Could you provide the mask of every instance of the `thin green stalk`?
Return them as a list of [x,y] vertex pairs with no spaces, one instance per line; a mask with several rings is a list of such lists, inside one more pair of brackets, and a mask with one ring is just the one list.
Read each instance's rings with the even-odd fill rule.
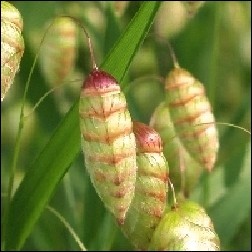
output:
[[220,124],[218,125],[224,125],[235,128],[239,129],[250,135],[251,135],[251,132],[243,127],[230,123],[222,122],[215,122],[216,125]]
[[[76,200],[75,197],[71,181],[71,178],[69,172],[67,172],[64,177],[63,180],[63,184],[66,197],[68,204],[69,209],[74,209]],[[74,224],[76,224],[77,220],[77,213],[75,210],[72,214],[74,220]]]
[[2,241],[2,245],[1,247],[3,251],[5,248],[5,235],[8,221],[9,210],[13,187],[15,176],[16,167],[20,149],[21,136],[22,130],[24,126],[24,109],[26,97],[29,89],[31,77],[34,71],[35,67],[41,48],[46,36],[48,31],[54,23],[54,20],[49,26],[43,36],[33,62],[27,81],[26,81],[24,93],[21,106],[19,125],[18,131],[15,143],[13,161],[10,170],[10,174],[8,187],[6,203],[5,209],[3,217]]
[[174,186],[169,177],[168,178],[168,182],[172,191],[173,199],[173,207],[176,208],[177,206],[177,202],[176,195],[175,191]]
[[76,80],[67,81],[62,84],[50,89],[49,91],[45,92],[45,94],[41,97],[40,98],[36,103],[32,109],[30,113],[24,116],[24,119],[26,119],[32,115],[39,106],[45,99],[46,98],[57,89],[60,88],[62,88],[62,86],[68,84],[72,82],[76,82],[81,80],[79,79],[74,79]]
[[3,228],[2,232],[3,244],[3,251],[5,247],[5,234],[8,216],[9,209],[13,186],[15,175],[16,167],[20,149],[21,134],[24,126],[24,108],[26,97],[28,90],[32,73],[33,73],[38,56],[39,53],[37,53],[30,72],[25,87],[24,95],[22,101],[20,116],[19,125],[18,131],[15,143],[14,154],[13,160],[10,171],[10,175],[7,194],[6,204],[3,221]]
[[222,125],[241,130],[245,133],[251,135],[251,132],[247,129],[243,127],[230,123],[224,122],[209,122],[205,123],[199,123],[187,128],[187,129],[180,130],[179,132],[178,132],[168,140],[172,140],[171,141],[175,138],[178,137],[182,134],[187,132],[188,130],[188,129],[197,127],[198,126],[210,124],[218,125]]
[[70,225],[60,213],[53,208],[49,206],[47,206],[47,209],[57,217],[64,225],[68,230],[80,248],[81,251],[87,251],[85,247],[78,236]]

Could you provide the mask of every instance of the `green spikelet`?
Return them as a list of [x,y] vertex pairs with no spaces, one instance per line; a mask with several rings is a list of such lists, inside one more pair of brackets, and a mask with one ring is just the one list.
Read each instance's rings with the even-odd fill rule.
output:
[[134,194],[136,175],[136,148],[135,137],[133,133],[131,118],[127,106],[124,94],[120,91],[120,87],[116,80],[106,72],[94,69],[84,82],[81,92],[79,114],[80,112],[80,128],[82,136],[82,143],[86,166],[90,175],[91,180],[97,192],[107,208],[114,214],[119,224],[123,224],[125,219],[125,215],[129,207]]
[[132,202],[126,217],[125,224],[121,227],[124,233],[129,239],[131,242],[137,249],[146,250],[148,246],[154,231],[165,211],[167,190],[168,165],[162,151],[161,139],[158,133],[150,127],[144,124],[138,122],[134,122],[134,131],[136,139],[137,149],[137,164],[138,168],[137,173],[137,177],[135,189],[135,195]]
[[219,145],[217,129],[216,129],[214,116],[211,110],[211,106],[208,99],[205,94],[204,86],[187,71],[179,67],[175,67],[169,74],[166,79],[166,103],[169,107],[170,114],[177,134],[186,149],[197,162],[209,171],[213,169],[217,156]]
[[196,203],[188,201],[185,201],[165,214],[155,231],[148,250],[161,251],[220,251],[220,242],[218,236],[215,231],[213,224],[211,220],[203,208]]
[[150,126],[154,128],[160,135],[162,139],[164,148],[164,154],[169,164],[169,177],[174,185],[176,193],[182,193],[183,196],[188,197],[191,191],[193,190],[197,183],[200,175],[203,169],[187,152],[184,148],[180,141],[178,137],[175,137],[176,133],[172,122],[170,116],[169,109],[163,101],[155,110],[151,118],[150,122]]
[[52,26],[49,30],[41,49],[40,65],[48,84],[52,87],[62,84],[73,71],[76,57],[77,49],[76,51],[77,43],[77,28],[75,22],[71,18],[65,17],[58,17],[54,22]]
[[1,0],[1,100],[2,102],[5,96],[13,82],[16,74],[19,70],[19,66],[24,50],[24,42],[23,38],[21,34],[23,27],[23,21],[21,16],[18,10],[14,6],[7,2]]

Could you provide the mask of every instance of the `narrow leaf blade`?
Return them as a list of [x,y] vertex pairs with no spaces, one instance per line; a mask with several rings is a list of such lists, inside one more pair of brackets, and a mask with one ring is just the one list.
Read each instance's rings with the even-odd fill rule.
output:
[[[50,140],[28,171],[16,193],[11,203],[7,230],[6,235],[6,250],[15,250],[20,249],[31,232],[34,225],[40,216],[43,210],[53,193],[56,186],[59,182],[80,150],[80,136],[78,112],[78,108],[79,100],[77,100],[58,127]],[[152,23],[154,16],[161,2],[143,2],[141,7],[112,50],[102,66],[103,69],[115,76],[118,80],[122,79],[130,64],[137,50],[141,44]]]

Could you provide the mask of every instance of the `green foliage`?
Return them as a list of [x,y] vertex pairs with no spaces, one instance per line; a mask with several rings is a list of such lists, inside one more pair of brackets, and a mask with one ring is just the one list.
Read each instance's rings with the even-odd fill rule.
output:
[[[114,76],[125,90],[130,113],[134,120],[139,119],[143,122],[148,123],[155,107],[164,99],[164,87],[151,80],[130,84],[131,81],[148,74],[166,76],[171,67],[168,47],[155,36],[146,36],[153,32],[170,41],[180,64],[204,84],[217,121],[232,123],[250,129],[251,74],[250,41],[250,2],[206,2],[192,18],[185,19],[182,11],[179,15],[171,14],[181,8],[169,2],[162,2],[159,11],[154,19],[159,3],[151,2],[130,2],[128,8],[121,17],[115,15],[114,2],[92,2],[60,1],[36,2],[18,1],[12,3],[21,13],[24,23],[23,33],[25,44],[25,50],[15,82],[1,106],[1,191],[3,196],[7,190],[13,153],[19,118],[13,109],[20,106],[26,81],[40,41],[43,35],[45,24],[56,15],[65,14],[79,18],[88,31],[93,42],[97,62],[103,62],[100,67]],[[31,116],[25,119],[21,142],[21,148],[15,174],[14,190],[22,183],[14,195],[11,205],[6,244],[7,248],[29,250],[78,250],[76,243],[62,224],[44,208],[48,203],[60,212],[75,230],[88,250],[131,250],[132,246],[116,225],[115,220],[105,209],[94,189],[84,166],[83,155],[80,151],[80,136],[78,112],[78,100],[81,84],[90,71],[90,58],[84,34],[79,33],[79,50],[75,74],[71,77],[72,81],[59,88],[66,89],[66,98],[55,99],[54,93],[48,96]],[[190,198],[204,206],[212,221],[221,242],[221,249],[238,250],[251,250],[250,225],[251,198],[250,191],[250,137],[242,131],[217,124],[220,140],[219,156],[212,173],[202,175]],[[24,108],[32,108],[48,89],[46,79],[36,64]],[[3,212],[5,208],[5,197],[2,198]],[[166,28],[176,27],[175,33]],[[167,11],[163,16],[162,9]],[[25,115],[31,111],[25,110]]]

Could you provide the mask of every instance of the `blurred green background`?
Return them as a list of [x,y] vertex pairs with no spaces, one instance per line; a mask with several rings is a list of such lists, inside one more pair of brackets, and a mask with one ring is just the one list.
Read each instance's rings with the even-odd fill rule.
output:
[[[183,4],[178,1],[162,3],[149,34],[133,61],[124,80],[126,96],[133,119],[148,123],[155,108],[164,98],[163,84],[152,79],[154,77],[165,77],[172,68],[172,61],[167,44],[169,40],[182,67],[188,70],[205,85],[206,91],[212,105],[217,122],[226,122],[238,125],[250,130],[251,120],[251,1],[206,2],[198,10],[190,14]],[[2,201],[8,185],[9,170],[12,160],[16,134],[18,127],[21,102],[27,77],[46,26],[55,15],[66,14],[79,18],[89,32],[94,45],[96,59],[99,65],[103,60],[138,9],[141,2],[127,2],[99,1],[79,2],[47,1],[43,2],[13,1],[12,4],[19,9],[24,21],[25,52],[21,62],[20,71],[16,77],[14,83],[1,106],[1,185]],[[212,174],[203,174],[191,198],[204,206],[212,219],[222,244],[222,250],[251,250],[251,144],[249,135],[240,130],[222,125],[218,126],[220,141],[220,148],[218,161]],[[133,248],[115,224],[114,220],[104,207],[93,188],[83,164],[83,155],[81,151],[65,176],[58,185],[50,204],[61,213],[76,231],[88,250],[129,250]],[[54,93],[49,95],[26,121],[21,140],[21,147],[15,178],[15,188],[19,185],[26,171],[48,141],[57,125],[79,95],[81,83],[91,68],[86,40],[79,28],[78,54],[72,80],[79,79],[62,86],[65,94],[57,98]],[[78,246],[63,225],[49,211],[45,209],[22,250],[78,250]],[[38,64],[33,74],[25,106],[25,113],[29,112],[39,99],[50,88]]]

